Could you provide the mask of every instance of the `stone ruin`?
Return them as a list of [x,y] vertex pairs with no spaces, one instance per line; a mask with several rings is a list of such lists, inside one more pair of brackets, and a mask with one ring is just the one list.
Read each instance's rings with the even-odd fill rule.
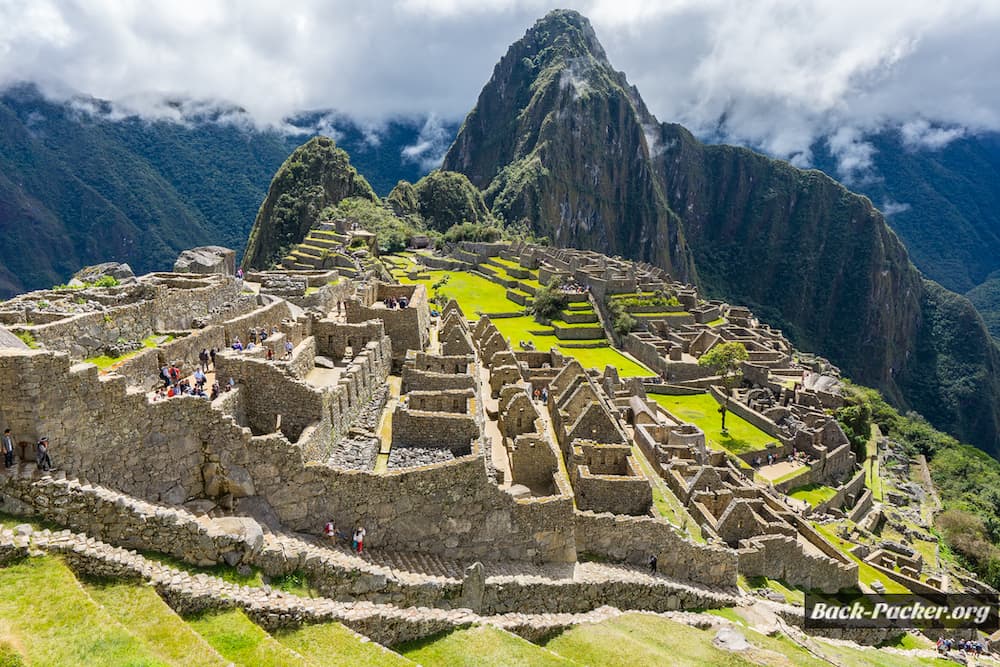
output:
[[[489,317],[469,318],[454,301],[432,318],[424,286],[384,283],[374,272],[341,281],[336,271],[309,267],[247,273],[242,282],[228,271],[152,273],[115,287],[30,292],[0,304],[0,324],[34,345],[0,344],[0,425],[13,429],[21,465],[0,475],[7,509],[42,515],[83,536],[82,567],[129,569],[130,559],[109,556],[116,546],[160,551],[194,564],[251,564],[276,575],[304,569],[324,597],[447,609],[464,603],[480,614],[582,612],[606,605],[655,611],[734,604],[739,598],[736,576],[765,576],[829,591],[857,584],[857,566],[830,546],[783,494],[788,486],[754,480],[752,455],[737,457],[707,446],[704,434],[649,399],[654,393],[719,391],[697,366],[697,357],[722,340],[741,340],[751,351],[743,387],[731,398],[731,410],[773,436],[772,454],[803,453],[811,462],[798,479],[839,485],[835,505],[864,519],[873,506],[845,437],[823,410],[838,404],[836,376],[802,369],[788,341],[739,307],[698,300],[695,288],[671,282],[661,270],[587,252],[505,244],[462,244],[450,260],[472,266],[483,257],[503,256],[548,277],[566,275],[590,287],[597,309],[606,295],[668,288],[676,294],[692,321],[665,323],[652,319],[623,346],[659,376],[622,380],[614,369],[589,370],[559,351],[513,350]],[[213,400],[194,396],[158,399],[159,368],[174,363],[190,376],[203,349],[216,349],[214,379],[231,388]],[[326,520],[367,529],[365,559],[318,539]],[[867,558],[911,575],[921,565],[910,555],[886,548]],[[34,471],[32,442],[48,435],[59,474]],[[664,517],[653,503],[654,491],[677,499],[677,517]],[[474,596],[464,568],[475,561],[484,565]],[[659,558],[659,576],[641,570],[650,554]],[[89,360],[111,351],[116,361],[101,369]],[[386,300],[403,298],[406,308],[387,308]],[[114,545],[90,552],[94,539]],[[51,547],[71,549],[76,537]],[[312,618],[305,602],[299,617]]]

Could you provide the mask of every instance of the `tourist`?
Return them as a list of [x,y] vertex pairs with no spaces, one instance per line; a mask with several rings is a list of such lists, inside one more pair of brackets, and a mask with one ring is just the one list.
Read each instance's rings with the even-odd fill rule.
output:
[[215,400],[221,394],[221,389],[219,384],[216,380],[213,384],[211,391],[210,400]]
[[402,308],[406,308],[408,304],[408,300],[405,296],[400,298],[399,302],[399,306],[402,310]]
[[286,340],[284,345],[285,353],[285,358],[290,359],[292,355],[293,345],[290,339]]
[[235,351],[242,351],[243,349],[243,345],[239,337],[237,337],[232,345],[232,349]]
[[365,528],[359,525],[354,533],[352,542],[354,550],[360,555],[363,551],[363,544],[366,533]]
[[171,386],[171,381],[170,370],[169,366],[162,367],[160,372],[160,376],[164,383],[163,387],[165,388]]
[[548,396],[548,392],[547,387],[543,387],[541,393],[541,399],[543,403],[547,402]]
[[334,522],[331,518],[325,525],[323,530],[324,536],[332,542],[335,543],[337,538],[337,530]]
[[4,430],[2,438],[0,438],[0,450],[2,450],[4,457],[4,464],[5,468],[9,468],[13,466],[14,462],[14,445],[11,433],[11,429],[9,428]]
[[43,471],[49,471],[53,468],[49,452],[49,443],[48,438],[43,436],[36,444],[36,462],[37,468]]
[[207,349],[203,348],[199,354],[199,361],[201,368],[203,372],[207,373],[209,369],[208,365],[209,363],[209,354]]
[[536,388],[535,388],[533,392],[533,397],[536,402],[540,400],[541,398],[541,393],[540,389]]
[[209,354],[212,370],[215,370],[216,357],[217,351],[214,347],[210,350]]
[[273,361],[273,349],[269,346],[266,351],[266,360],[269,361]]
[[657,558],[655,554],[649,555],[648,564],[649,569],[652,574],[657,574]]
[[244,273],[242,268],[239,268],[236,273],[236,277],[241,283],[244,277]]
[[180,368],[175,364],[170,365],[170,374],[171,384],[175,386],[177,385],[180,379]]

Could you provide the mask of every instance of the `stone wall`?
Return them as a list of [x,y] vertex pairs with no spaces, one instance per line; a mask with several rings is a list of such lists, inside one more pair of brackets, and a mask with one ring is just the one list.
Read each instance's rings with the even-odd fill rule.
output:
[[475,378],[468,374],[440,373],[421,371],[407,365],[402,368],[402,376],[401,393],[405,394],[413,390],[436,391],[445,391],[474,389],[476,385]]
[[855,563],[848,564],[824,556],[807,554],[795,538],[782,535],[766,535],[741,541],[738,553],[739,573],[747,577],[766,577],[809,589],[817,588],[829,593],[857,585],[858,568]]
[[[572,497],[559,496],[536,500],[516,500],[490,482],[482,455],[465,457],[446,464],[407,469],[383,474],[337,470],[321,464],[306,464],[307,454],[281,434],[254,436],[206,400],[187,396],[151,404],[142,393],[127,392],[125,379],[113,376],[98,378],[96,367],[86,364],[71,365],[67,355],[42,351],[0,349],[0,420],[11,427],[19,440],[33,441],[42,435],[50,436],[53,461],[71,477],[84,478],[143,499],[171,504],[208,495],[204,467],[210,463],[217,481],[212,486],[232,494],[240,507],[265,520],[280,520],[288,529],[318,533],[325,519],[333,517],[339,525],[365,524],[371,547],[439,554],[458,559],[487,558],[572,562],[575,558]],[[255,496],[240,499],[241,479],[251,482]],[[266,362],[244,360],[244,366],[266,366]]]
[[461,450],[470,448],[472,442],[480,437],[480,428],[474,417],[467,414],[444,412],[437,412],[409,409],[398,405],[392,416],[392,441],[394,446],[398,445],[431,448],[446,448],[454,450]]
[[595,514],[591,512],[575,512],[577,552],[616,561],[643,565],[651,554],[656,554],[660,573],[675,579],[709,586],[732,588],[736,587],[737,567],[737,553],[733,549],[697,544],[682,537],[666,521],[645,517],[626,517],[609,514]]

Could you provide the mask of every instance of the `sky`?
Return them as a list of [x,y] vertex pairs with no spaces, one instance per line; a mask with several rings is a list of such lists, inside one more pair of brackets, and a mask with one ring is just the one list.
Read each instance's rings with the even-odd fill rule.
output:
[[[473,106],[495,63],[538,17],[561,4],[542,0],[281,0],[171,0],[167,2],[94,0],[0,0],[0,87],[23,82],[36,82],[48,96],[59,99],[85,94],[112,101],[122,112],[168,117],[177,110],[163,104],[164,99],[191,99],[194,106],[219,102],[241,106],[259,125],[279,125],[290,115],[303,110],[335,109],[374,129],[391,117],[425,118],[426,152],[442,141],[440,123],[460,120]],[[849,179],[871,165],[872,148],[865,135],[887,127],[899,129],[908,145],[934,150],[965,134],[1000,128],[1000,0],[582,0],[572,7],[590,18],[613,66],[625,72],[660,121],[680,122],[701,136],[753,146],[802,166],[811,164],[810,147],[821,137],[837,157],[841,175]]]

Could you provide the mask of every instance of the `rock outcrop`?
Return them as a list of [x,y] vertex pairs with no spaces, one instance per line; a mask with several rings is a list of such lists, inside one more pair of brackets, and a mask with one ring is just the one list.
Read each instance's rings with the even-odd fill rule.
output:
[[174,271],[181,273],[214,274],[233,275],[235,271],[235,251],[219,246],[202,246],[181,252],[174,264]]
[[474,184],[484,189],[494,214],[510,222],[523,220],[537,233],[549,236],[556,245],[586,248],[655,263],[681,279],[694,281],[709,295],[747,304],[760,316],[785,330],[798,347],[825,355],[855,379],[878,387],[903,409],[917,409],[934,424],[996,455],[1000,450],[1000,353],[968,301],[921,277],[898,238],[868,199],[853,193],[820,172],[802,170],[742,148],[703,145],[681,126],[659,123],[646,108],[636,89],[611,67],[588,21],[574,11],[556,10],[538,21],[500,60],[444,161],[444,168],[465,173]]
[[359,197],[377,201],[376,195],[365,179],[351,166],[347,153],[336,146],[331,138],[315,137],[296,149],[283,164],[273,179],[267,196],[256,217],[242,262],[244,268],[267,269],[280,259],[283,253],[303,240],[311,228],[317,224],[322,210],[349,197]]
[[492,216],[484,200],[481,192],[464,174],[450,171],[434,170],[414,185],[402,180],[388,196],[387,201],[397,215],[402,217],[415,214],[420,216],[429,228],[443,232],[453,225],[465,222],[482,224],[492,222]]

